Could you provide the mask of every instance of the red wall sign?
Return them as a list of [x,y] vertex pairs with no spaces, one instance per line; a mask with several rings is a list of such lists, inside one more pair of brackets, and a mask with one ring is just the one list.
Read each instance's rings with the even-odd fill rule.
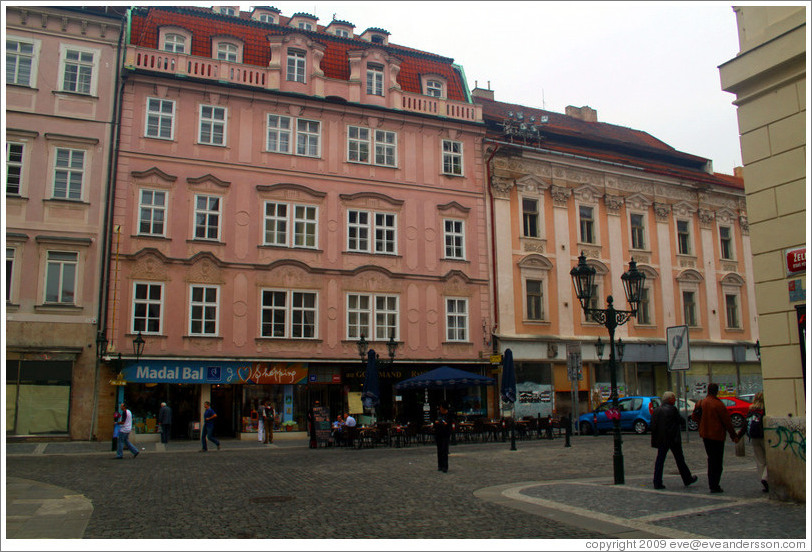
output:
[[787,274],[791,275],[806,271],[805,252],[805,248],[797,248],[795,249],[785,250],[786,260]]

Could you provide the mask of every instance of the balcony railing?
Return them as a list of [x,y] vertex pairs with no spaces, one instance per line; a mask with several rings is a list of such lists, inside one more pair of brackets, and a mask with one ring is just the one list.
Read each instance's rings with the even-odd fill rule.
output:
[[[284,88],[285,82],[281,77],[279,69],[270,69],[226,61],[161,51],[147,48],[128,46],[125,67],[134,70],[145,70],[170,74],[181,77],[190,77],[271,90],[270,82],[280,82]],[[458,120],[482,122],[482,108],[478,105],[404,92],[400,92],[392,96],[400,96],[400,106],[389,106],[409,112],[438,116]],[[346,87],[348,99],[351,84],[347,82]],[[277,78],[273,80],[274,72]]]

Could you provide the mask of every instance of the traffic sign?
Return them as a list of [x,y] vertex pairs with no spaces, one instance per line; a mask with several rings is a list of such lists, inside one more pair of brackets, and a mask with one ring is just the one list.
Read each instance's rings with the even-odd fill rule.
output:
[[669,327],[666,329],[667,345],[668,370],[673,371],[686,370],[690,369],[689,331],[687,325]]
[[583,379],[582,369],[581,342],[575,343],[567,343],[567,358],[568,378],[570,381],[574,381]]

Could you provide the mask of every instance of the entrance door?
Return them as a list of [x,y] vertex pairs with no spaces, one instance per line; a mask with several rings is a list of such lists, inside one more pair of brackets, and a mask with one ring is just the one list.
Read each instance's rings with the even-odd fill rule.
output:
[[215,436],[235,437],[238,431],[237,424],[240,419],[240,413],[233,385],[213,385],[211,389],[211,399],[212,407],[217,414],[215,421]]

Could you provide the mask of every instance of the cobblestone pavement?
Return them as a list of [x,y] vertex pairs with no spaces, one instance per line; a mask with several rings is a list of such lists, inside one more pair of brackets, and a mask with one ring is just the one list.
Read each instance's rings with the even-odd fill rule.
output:
[[44,453],[31,444],[7,447],[6,476],[61,486],[92,501],[93,511],[84,533],[84,538],[182,538],[337,539],[484,538],[582,539],[632,536],[750,538],[805,538],[805,506],[767,500],[761,491],[750,449],[746,458],[736,458],[730,443],[725,456],[724,495],[708,494],[704,448],[695,433],[684,446],[689,467],[700,477],[697,484],[684,490],[671,457],[666,461],[666,492],[654,492],[651,483],[654,455],[648,436],[624,435],[626,486],[612,486],[612,436],[573,437],[571,448],[564,447],[564,439],[520,441],[512,452],[509,443],[459,444],[452,447],[448,474],[436,471],[436,450],[431,444],[397,448],[309,450],[301,440],[279,440],[277,445],[264,448],[253,442],[223,440],[223,450],[197,454],[197,443],[173,442],[165,453],[153,444],[137,457],[113,462],[101,443],[87,444],[80,454],[71,442]]

